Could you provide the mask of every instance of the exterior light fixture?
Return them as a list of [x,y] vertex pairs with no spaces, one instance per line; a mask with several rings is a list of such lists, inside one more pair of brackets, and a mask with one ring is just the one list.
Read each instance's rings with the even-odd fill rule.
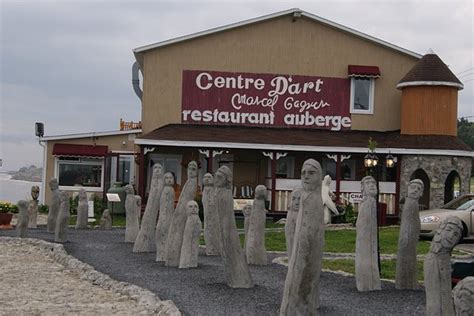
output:
[[388,168],[392,168],[396,165],[395,164],[397,161],[396,157],[392,156],[390,152],[389,153],[386,157],[386,167]]
[[372,156],[369,152],[368,154],[364,156],[364,166],[367,168],[371,168],[373,165],[373,161]]

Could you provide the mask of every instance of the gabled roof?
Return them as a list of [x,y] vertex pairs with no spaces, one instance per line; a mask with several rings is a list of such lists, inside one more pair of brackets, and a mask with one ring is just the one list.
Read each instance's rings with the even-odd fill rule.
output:
[[295,18],[305,17],[317,22],[350,34],[363,39],[373,42],[377,44],[416,58],[421,58],[422,55],[411,51],[374,37],[326,19],[310,13],[301,10],[297,8],[291,9],[247,20],[195,33],[188,35],[175,38],[136,48],[133,51],[138,62],[141,64],[141,55],[147,51],[200,37],[217,33],[236,28],[268,20],[287,15],[291,15]]
[[444,62],[434,52],[430,51],[419,60],[413,67],[400,81],[397,86],[397,88],[401,88],[409,86],[435,85],[450,86],[460,89],[464,87],[460,80],[455,76]]

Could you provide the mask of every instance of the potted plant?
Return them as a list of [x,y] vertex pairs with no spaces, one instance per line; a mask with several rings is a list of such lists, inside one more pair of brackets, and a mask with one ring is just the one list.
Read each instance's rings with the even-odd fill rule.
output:
[[9,202],[5,201],[0,201],[0,226],[8,226],[9,228],[13,215],[14,210],[15,212],[16,207],[15,205]]

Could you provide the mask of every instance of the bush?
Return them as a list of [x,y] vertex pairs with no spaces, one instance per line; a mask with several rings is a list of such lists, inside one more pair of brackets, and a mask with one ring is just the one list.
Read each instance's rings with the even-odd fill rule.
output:
[[38,205],[38,212],[41,213],[47,214],[49,211],[49,206],[45,204],[42,204]]
[[354,226],[355,226],[357,218],[357,213],[354,212],[354,209],[352,204],[349,204],[345,206],[344,221],[346,223],[350,223]]
[[0,213],[17,213],[18,211],[17,206],[7,201],[0,201]]

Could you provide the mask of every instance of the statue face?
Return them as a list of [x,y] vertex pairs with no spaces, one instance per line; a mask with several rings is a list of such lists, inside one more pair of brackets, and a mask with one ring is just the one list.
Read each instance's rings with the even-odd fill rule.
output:
[[376,181],[372,179],[369,179],[364,182],[364,193],[369,196],[374,197],[377,195],[377,188]]
[[227,180],[225,174],[218,170],[215,175],[214,181],[214,185],[217,187],[225,187],[227,182]]
[[164,184],[168,186],[170,186],[174,185],[174,178],[172,174],[170,173],[166,173],[164,176]]
[[192,161],[188,164],[187,171],[188,178],[196,178],[198,173],[198,167],[196,163],[197,162]]
[[243,213],[245,217],[247,217],[251,215],[252,207],[252,205],[250,204],[248,204],[244,206],[243,209]]
[[54,178],[49,181],[49,185],[51,190],[57,190],[58,188],[58,180]]
[[418,200],[423,194],[423,188],[417,183],[410,183],[408,187],[408,197],[414,199]]
[[187,209],[187,214],[188,216],[193,215],[198,215],[199,211],[199,207],[197,203],[197,202],[193,201],[193,200],[188,202],[186,207]]
[[456,246],[460,239],[462,235],[462,232],[457,225],[450,223],[448,223],[445,227],[440,233],[441,237],[441,243],[444,248],[448,248],[451,249],[455,246]]
[[81,189],[78,194],[79,198],[87,199],[87,195],[85,190]]
[[126,193],[127,194],[134,194],[134,190],[132,185],[128,184],[130,185],[126,185],[124,189],[124,190]]
[[255,198],[260,199],[265,198],[266,196],[266,187],[262,185],[258,185],[255,189]]
[[317,189],[321,184],[321,174],[320,170],[319,170],[313,166],[308,164],[304,164],[301,173],[301,177],[303,189],[306,191],[313,191]]
[[297,212],[299,209],[301,197],[301,191],[299,190],[297,191],[293,191],[291,203],[291,210]]
[[207,173],[203,176],[203,185],[206,186],[212,186],[214,182],[214,179],[212,175],[213,174]]
[[161,164],[157,163],[156,162],[153,166],[153,171],[152,175],[153,177],[160,176],[163,172],[163,168]]
[[31,189],[31,195],[33,199],[34,200],[38,200],[39,196],[40,188],[37,186],[33,186]]

